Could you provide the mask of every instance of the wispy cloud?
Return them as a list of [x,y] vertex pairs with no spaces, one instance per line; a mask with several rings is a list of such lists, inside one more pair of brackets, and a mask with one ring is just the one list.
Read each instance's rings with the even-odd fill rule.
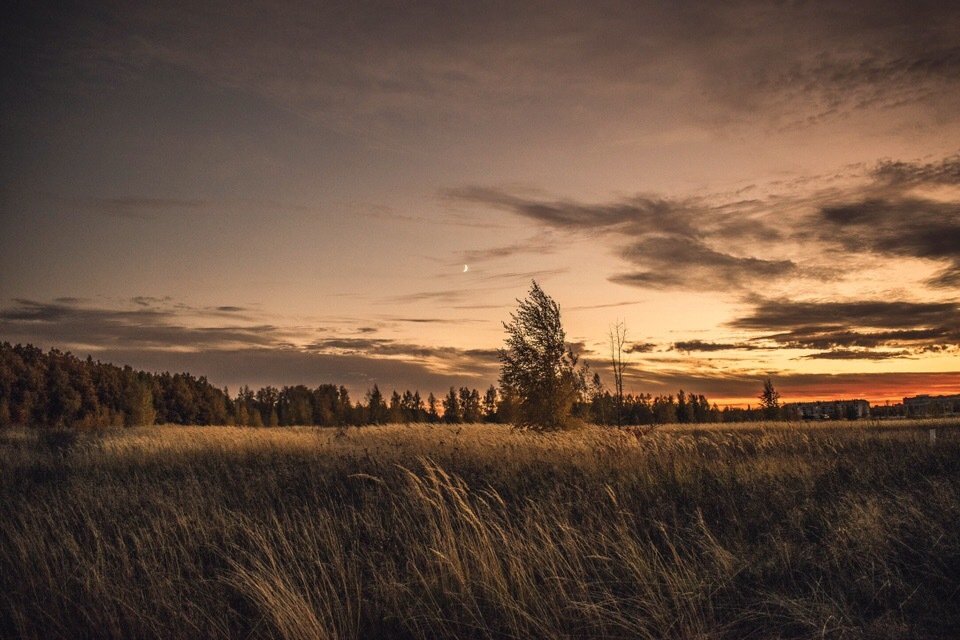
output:
[[589,305],[582,305],[566,307],[565,306],[564,311],[572,311],[589,310],[605,308],[615,308],[635,305],[644,303],[644,300],[634,300],[632,301],[625,301],[612,303],[608,303]]
[[289,335],[279,327],[269,324],[226,325],[218,326],[195,326],[184,324],[187,314],[171,309],[144,308],[118,309],[91,307],[59,303],[46,303],[17,298],[13,307],[0,309],[0,332],[14,341],[40,341],[55,345],[85,345],[116,346],[136,344],[141,349],[191,349],[251,347],[281,347],[289,344]]
[[405,304],[425,302],[431,302],[448,305],[452,308],[491,308],[483,306],[479,307],[459,304],[473,300],[480,294],[515,290],[518,284],[525,284],[535,279],[539,279],[568,272],[568,268],[540,269],[539,270],[481,273],[471,273],[467,278],[459,274],[451,277],[461,280],[461,285],[454,287],[397,295],[384,299],[383,304]]
[[922,194],[923,188],[960,185],[960,156],[950,156],[931,163],[881,161],[859,172],[858,179],[841,187],[789,194],[773,193],[744,201],[739,194],[676,199],[647,194],[605,203],[589,204],[572,200],[532,196],[473,185],[446,191],[445,196],[476,205],[501,210],[563,232],[600,235],[629,268],[609,276],[612,282],[642,288],[751,293],[760,285],[782,291],[792,282],[827,282],[849,278],[864,267],[864,258],[923,259],[941,270],[925,283],[936,288],[960,287],[960,196],[947,194],[936,200]]
[[[67,67],[58,73],[80,84],[97,77],[142,76],[157,62],[186,69],[216,85],[252,93],[308,119],[355,132],[384,132],[400,124],[421,124],[455,117],[465,122],[516,115],[529,103],[556,119],[587,103],[597,104],[605,116],[631,116],[655,106],[683,114],[688,121],[737,124],[738,119],[768,118],[771,126],[800,126],[853,113],[927,103],[955,104],[960,56],[955,40],[960,14],[951,3],[851,2],[841,6],[803,3],[775,6],[745,0],[723,3],[695,2],[684,10],[658,2],[552,2],[549,11],[538,5],[493,2],[453,9],[441,3],[424,3],[415,11],[392,12],[385,21],[382,7],[342,2],[284,2],[265,14],[255,2],[234,2],[229,12],[196,12],[180,6],[106,8],[92,16],[64,10],[40,40],[62,43],[56,49],[37,51],[31,59]],[[677,85],[698,87],[697,100],[689,100],[690,91],[664,91]],[[36,50],[36,41],[26,38],[16,44]]]

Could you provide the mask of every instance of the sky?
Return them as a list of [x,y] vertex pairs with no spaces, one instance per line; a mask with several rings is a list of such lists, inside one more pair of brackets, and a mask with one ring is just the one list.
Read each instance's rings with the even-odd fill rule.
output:
[[946,2],[566,2],[256,2],[40,2],[15,2],[0,28],[3,65],[0,131],[0,338],[152,370],[188,371],[221,386],[343,383],[358,400],[369,387],[442,393],[451,385],[483,388],[496,383],[505,322],[535,279],[560,306],[569,343],[609,383],[609,327],[623,321],[629,345],[624,389],[634,393],[702,393],[721,404],[754,403],[769,376],[785,400],[863,398],[880,403],[920,393],[960,393],[960,4]]

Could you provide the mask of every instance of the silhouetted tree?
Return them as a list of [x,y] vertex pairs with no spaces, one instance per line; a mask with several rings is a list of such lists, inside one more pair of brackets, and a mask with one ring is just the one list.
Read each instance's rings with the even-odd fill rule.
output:
[[485,393],[482,404],[483,418],[483,422],[496,422],[497,416],[497,411],[498,395],[495,387],[492,384]]
[[475,423],[480,422],[482,415],[481,402],[479,392],[475,389],[470,389],[466,387],[461,387],[459,391],[459,398],[461,417],[461,421],[467,423]]
[[367,421],[373,424],[384,424],[387,422],[389,411],[381,393],[376,383],[366,396],[367,404]]
[[431,391],[428,396],[427,405],[427,421],[431,423],[435,423],[439,421],[440,417],[437,410],[438,402],[436,398]]
[[623,360],[623,350],[626,339],[627,330],[624,322],[618,322],[610,326],[608,336],[609,340],[611,364],[614,375],[614,396],[616,412],[616,423],[618,427],[623,426],[624,416],[624,406],[623,375],[625,366]]
[[518,301],[519,307],[504,326],[507,332],[506,349],[498,350],[501,363],[500,384],[504,395],[510,395],[518,399],[518,421],[520,426],[548,430],[571,427],[571,410],[585,386],[581,373],[576,370],[577,357],[565,343],[565,333],[562,326],[559,307],[534,280],[527,299]]
[[389,405],[387,422],[392,423],[399,423],[404,421],[402,402],[402,398],[398,392],[394,390],[392,393]]
[[442,404],[444,409],[443,420],[448,423],[458,423],[462,422],[462,417],[460,404],[457,392],[455,388],[451,386],[447,395],[444,399]]
[[780,394],[775,389],[771,379],[767,378],[763,384],[763,389],[761,395],[759,396],[761,409],[766,419],[773,420],[780,419],[781,415],[780,400]]

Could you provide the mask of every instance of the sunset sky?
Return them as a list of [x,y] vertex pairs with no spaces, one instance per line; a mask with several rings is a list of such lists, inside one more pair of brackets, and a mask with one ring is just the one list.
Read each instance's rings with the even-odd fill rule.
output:
[[918,393],[960,393],[960,4],[948,2],[334,2],[23,2],[4,18],[0,174],[0,338],[152,370],[189,371],[224,386],[344,383],[358,400],[369,387],[442,393],[451,385],[485,388],[496,381],[504,322],[535,279],[561,306],[568,338],[585,360],[604,375],[609,324],[625,321],[630,347],[626,391],[703,393],[720,404],[754,402],[769,375],[786,400],[864,397],[876,403]]

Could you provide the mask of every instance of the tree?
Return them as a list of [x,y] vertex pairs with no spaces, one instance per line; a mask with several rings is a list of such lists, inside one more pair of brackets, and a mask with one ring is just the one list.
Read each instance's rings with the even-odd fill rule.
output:
[[440,418],[437,409],[438,403],[434,394],[430,391],[427,401],[427,421],[431,423],[435,423],[439,421]]
[[150,386],[144,381],[134,378],[129,383],[124,393],[125,425],[130,426],[151,425],[155,423],[157,415],[153,405],[153,395]]
[[366,398],[367,402],[368,421],[372,424],[386,424],[389,415],[389,411],[377,384],[374,384],[373,388],[367,392]]
[[462,419],[460,403],[456,389],[451,386],[447,395],[442,402],[444,411],[443,418],[444,422],[449,423],[461,423]]
[[615,324],[610,325],[608,335],[609,339],[611,363],[614,374],[615,387],[614,388],[614,397],[615,401],[617,426],[619,427],[623,426],[623,401],[624,397],[623,386],[623,374],[625,366],[623,360],[623,348],[626,341],[626,336],[627,330],[624,322],[619,321]]
[[759,398],[764,417],[771,420],[775,420],[781,418],[780,397],[780,393],[775,389],[771,379],[767,378],[764,382],[763,386],[763,390]]
[[402,398],[398,392],[395,389],[392,393],[389,405],[387,422],[396,424],[404,421],[403,408],[403,403]]
[[528,298],[522,301],[518,299],[519,307],[511,316],[511,322],[503,325],[507,332],[506,347],[498,352],[501,363],[500,383],[503,397],[514,396],[518,399],[518,426],[546,430],[555,430],[572,426],[571,409],[585,387],[582,372],[577,370],[577,357],[566,345],[558,304],[533,281]]
[[497,417],[497,403],[498,399],[496,389],[492,384],[487,390],[484,396],[482,405],[483,409],[483,418],[484,422],[495,422]]
[[463,386],[460,390],[460,400],[461,418],[464,423],[476,423],[481,421],[482,415],[481,400],[477,389],[470,389]]

